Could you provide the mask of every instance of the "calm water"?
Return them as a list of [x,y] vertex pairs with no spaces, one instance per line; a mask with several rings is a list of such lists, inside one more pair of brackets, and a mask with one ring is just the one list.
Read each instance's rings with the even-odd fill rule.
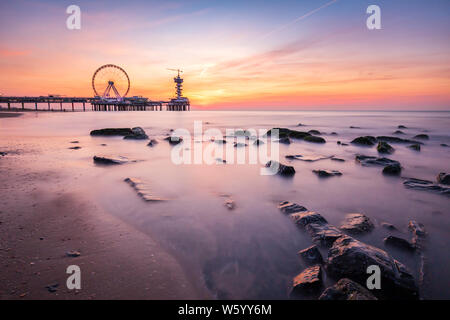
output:
[[[407,126],[402,137],[407,138],[426,132],[430,137],[420,152],[411,151],[404,145],[392,144],[397,149],[390,158],[400,161],[403,167],[403,176],[434,180],[438,172],[450,172],[450,148],[440,147],[441,142],[450,144],[450,112],[195,112],[74,113],[28,114],[20,118],[0,119],[0,150],[22,149],[22,162],[43,170],[58,170],[63,178],[58,184],[42,185],[51,192],[81,191],[94,198],[111,214],[157,240],[180,261],[193,282],[208,289],[212,297],[227,298],[287,298],[291,279],[304,268],[296,252],[311,245],[310,238],[294,226],[277,208],[278,201],[291,200],[320,213],[335,225],[339,225],[347,212],[363,212],[378,225],[373,232],[358,239],[386,250],[416,273],[419,263],[418,257],[383,246],[383,238],[392,233],[380,226],[381,221],[392,223],[401,231],[395,235],[410,238],[406,225],[411,218],[424,223],[429,233],[426,255],[427,259],[425,282],[421,293],[424,298],[450,298],[450,205],[450,199],[442,195],[405,189],[400,178],[382,176],[380,167],[362,167],[354,161],[354,154],[377,155],[376,147],[338,146],[336,141],[348,142],[360,135],[391,135],[400,124]],[[203,120],[203,128],[236,129],[284,127],[306,131],[313,129],[321,131],[328,143],[321,145],[298,141],[280,147],[282,162],[292,164],[298,173],[291,179],[260,175],[261,164],[253,165],[175,165],[170,161],[171,146],[164,140],[170,129],[184,128],[193,131],[193,120]],[[90,137],[89,130],[107,127],[129,127],[140,126],[152,137],[160,141],[154,148],[146,147],[147,141],[124,140],[120,137]],[[171,199],[167,202],[145,203],[122,179],[134,176],[148,182],[155,195]],[[97,167],[92,161],[93,155],[120,156],[143,161],[112,167]],[[313,162],[284,160],[286,154],[335,156],[347,160],[343,162],[328,160]],[[344,176],[321,180],[312,173],[313,169],[340,170]],[[226,209],[224,195],[231,197],[237,206],[234,210]],[[80,140],[81,150],[69,150],[71,140]],[[300,122],[305,127],[295,127]],[[349,129],[354,125],[361,129]]]

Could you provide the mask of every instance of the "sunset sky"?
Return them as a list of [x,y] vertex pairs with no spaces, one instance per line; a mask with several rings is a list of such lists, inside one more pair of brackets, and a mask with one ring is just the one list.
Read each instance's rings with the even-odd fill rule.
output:
[[[173,73],[166,68],[180,68],[184,70],[185,94],[197,109],[285,109],[319,110],[325,109],[450,110],[450,0],[373,0],[369,1],[357,0],[238,1],[75,1],[55,1],[0,1],[0,95],[37,95],[58,94],[70,96],[92,96],[91,76],[99,66],[110,63],[124,67],[131,79],[130,95],[142,95],[155,100],[166,100],[174,95]],[[366,26],[366,8],[373,3],[381,7],[382,30],[368,30]],[[67,30],[66,25],[66,9],[71,3],[81,7],[81,30]]]

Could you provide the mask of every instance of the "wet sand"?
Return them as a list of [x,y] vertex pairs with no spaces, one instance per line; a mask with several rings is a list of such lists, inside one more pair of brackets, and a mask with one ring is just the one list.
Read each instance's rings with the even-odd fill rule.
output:
[[[189,282],[177,261],[163,250],[153,239],[108,214],[81,194],[74,192],[49,193],[42,187],[40,182],[56,183],[59,178],[57,173],[53,171],[37,172],[23,166],[17,169],[17,162],[22,158],[19,152],[10,156],[0,157],[1,180],[0,191],[2,195],[0,202],[0,299],[167,299],[208,298],[199,293]],[[81,269],[81,290],[68,290],[66,286],[66,268],[70,265],[78,265]],[[82,255],[78,257],[68,257],[65,253],[72,250],[79,251]],[[58,283],[57,292],[49,292],[45,287]]]

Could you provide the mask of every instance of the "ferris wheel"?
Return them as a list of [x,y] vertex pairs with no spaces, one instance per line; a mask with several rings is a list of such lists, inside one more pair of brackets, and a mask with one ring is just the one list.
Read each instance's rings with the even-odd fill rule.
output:
[[128,76],[124,69],[118,66],[112,64],[108,64],[102,66],[96,70],[92,78],[92,85],[95,95],[104,98],[112,98],[121,99],[127,95],[129,91],[130,87],[130,81]]

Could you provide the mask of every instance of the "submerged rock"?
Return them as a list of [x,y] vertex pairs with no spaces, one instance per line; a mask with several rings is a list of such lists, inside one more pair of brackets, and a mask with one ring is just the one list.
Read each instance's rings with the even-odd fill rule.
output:
[[314,136],[310,135],[312,136],[305,136],[303,140],[308,142],[317,143],[326,143],[326,140],[325,139],[321,137]]
[[270,160],[272,161],[270,161],[266,163],[266,167],[270,169],[273,172],[280,175],[285,176],[291,176],[295,174],[295,170],[294,167],[282,164],[276,161]]
[[401,263],[393,258],[385,251],[363,243],[348,236],[344,236],[336,240],[330,250],[326,264],[326,270],[330,276],[338,279],[343,278],[348,278],[360,284],[365,285],[368,277],[367,268],[372,265],[378,266],[381,271],[381,289],[373,291],[376,296],[391,299],[418,299],[418,289],[413,277],[409,270]]
[[333,226],[328,224],[318,223],[308,223],[305,228],[308,233],[311,237],[314,242],[324,247],[331,247],[336,240],[344,236],[344,235],[340,230]]
[[316,161],[329,159],[333,158],[333,156],[329,156],[313,155],[304,155],[306,156],[300,155],[286,155],[285,158],[292,160],[299,160],[309,162],[314,162]]
[[450,185],[450,174],[442,172],[438,174],[437,179],[437,183],[441,184]]
[[382,173],[386,175],[393,175],[397,176],[401,174],[401,172],[402,168],[401,168],[400,164],[391,164],[384,167]]
[[78,144],[80,142],[78,141],[70,141],[70,143],[74,144]]
[[381,158],[373,157],[375,156],[355,155],[355,160],[364,166],[384,166],[396,164],[401,165],[398,161],[383,157]]
[[153,195],[149,185],[141,180],[136,178],[127,178],[123,180],[130,185],[144,201],[164,201],[168,199],[166,199],[159,197]]
[[385,245],[390,246],[396,247],[402,249],[410,251],[414,251],[415,250],[415,246],[405,239],[390,235],[391,236],[386,237],[384,240]]
[[428,140],[429,138],[430,137],[426,134],[419,134],[413,137],[415,139]]
[[264,144],[264,142],[262,140],[258,139],[256,139],[253,144],[257,146],[262,145],[260,144]]
[[423,241],[426,237],[426,233],[424,225],[414,220],[410,220],[408,226],[409,231],[412,232],[413,236],[412,242],[416,248],[421,249],[423,246]]
[[372,136],[364,136],[356,138],[350,142],[353,144],[355,144],[369,146],[373,146],[376,142],[376,138]]
[[303,260],[306,264],[310,265],[317,264],[321,264],[323,263],[323,259],[321,254],[317,246],[314,245],[310,247],[302,250],[298,252],[298,254]]
[[378,300],[375,296],[365,288],[357,283],[347,278],[342,278],[338,282],[324,291],[319,298],[319,300]]
[[393,134],[406,134],[404,132],[400,130],[396,130]]
[[380,141],[377,146],[377,151],[380,153],[392,154],[393,153],[395,149],[386,142]]
[[421,144],[423,143],[414,140],[404,139],[398,137],[384,136],[379,136],[375,138],[379,141],[381,141],[395,143],[410,143],[417,144]]
[[68,149],[74,150],[78,150],[82,148],[79,146],[75,146],[73,147],[69,147]]
[[410,189],[427,191],[436,192],[445,195],[450,196],[450,187],[440,184],[436,184],[431,181],[424,180],[412,178],[406,178],[406,179],[403,183],[405,187]]
[[439,145],[442,147],[449,147],[447,144],[443,143]]
[[273,135],[278,129],[278,132],[279,138],[286,137],[292,138],[295,139],[302,139],[305,137],[310,135],[309,133],[301,131],[293,130],[286,128],[273,128],[269,130],[268,130],[266,134],[266,136],[270,136]]
[[230,198],[226,200],[225,200],[224,204],[229,210],[233,210],[236,206],[234,200]]
[[372,221],[365,215],[361,213],[350,213],[346,215],[346,216],[340,227],[340,229],[346,232],[353,234],[359,234],[369,232],[373,230],[374,229],[374,225]]
[[341,162],[345,162],[345,160],[340,158],[334,157],[335,156],[331,157],[331,160]]
[[421,149],[421,146],[418,144],[413,144],[407,147],[411,149],[413,150],[418,151],[422,150]]
[[144,130],[140,127],[135,127],[131,129],[132,133],[125,136],[124,139],[144,140],[148,139],[148,137]]
[[382,226],[387,229],[390,230],[395,231],[393,230],[397,230],[397,228],[392,224],[386,222],[382,222],[384,223],[381,223],[381,227]]
[[246,143],[234,142],[234,147],[237,147],[235,148],[240,147],[244,147],[248,145]]
[[183,142],[183,138],[182,137],[174,136],[170,136],[163,139],[167,141],[172,145],[176,145]]
[[7,154],[7,152],[0,152],[0,156],[6,156]]
[[123,136],[132,135],[133,133],[132,129],[130,128],[106,128],[104,129],[100,129],[91,131],[90,134],[90,135],[95,136]]
[[309,130],[308,133],[312,135],[319,135],[322,133],[320,131],[316,130],[312,129],[314,130]]
[[399,129],[407,129],[407,127],[403,125],[399,125],[398,128]]
[[147,145],[148,146],[152,147],[156,145],[157,143],[158,145],[158,141],[154,139],[151,139]]
[[108,165],[119,165],[127,162],[127,160],[115,158],[111,158],[99,156],[94,156],[93,159],[94,163]]
[[323,178],[335,176],[340,176],[343,174],[339,171],[335,170],[314,170],[312,171],[320,177]]
[[280,202],[278,208],[282,213],[287,214],[291,214],[299,212],[308,211],[306,210],[308,209],[303,206],[287,201]]
[[311,267],[307,268],[299,274],[293,279],[293,285],[292,294],[298,294],[307,293],[318,290],[322,287],[322,275],[320,265],[316,265]]
[[278,142],[281,143],[286,144],[290,144],[291,142],[291,140],[287,137],[283,137],[279,139]]

